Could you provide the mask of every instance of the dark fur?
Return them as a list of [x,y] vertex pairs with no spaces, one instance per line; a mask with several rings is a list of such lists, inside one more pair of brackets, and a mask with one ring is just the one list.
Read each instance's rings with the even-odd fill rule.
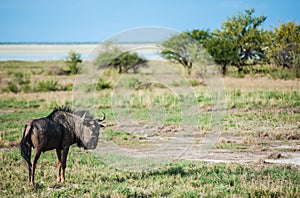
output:
[[[56,149],[58,161],[58,176],[57,180],[63,182],[65,179],[65,172],[67,157],[70,145],[77,143],[77,145],[86,149],[93,149],[97,146],[99,131],[102,126],[99,122],[105,119],[105,115],[102,119],[96,119],[86,118],[84,113],[83,117],[78,116],[68,107],[59,107],[61,108],[56,108],[46,117],[33,120],[26,125],[25,126],[22,132],[22,139],[20,143],[20,147],[21,155],[28,164],[29,182],[34,185],[34,176],[36,165],[41,153],[50,150]],[[35,148],[35,153],[32,165],[30,160],[31,152],[31,148]]]

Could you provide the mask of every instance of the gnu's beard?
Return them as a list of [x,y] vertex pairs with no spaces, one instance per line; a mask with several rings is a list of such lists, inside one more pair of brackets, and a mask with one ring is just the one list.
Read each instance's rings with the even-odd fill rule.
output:
[[94,137],[96,138],[92,138],[89,142],[85,142],[85,143],[82,141],[77,142],[77,146],[85,149],[95,149],[97,145],[98,141],[98,137]]

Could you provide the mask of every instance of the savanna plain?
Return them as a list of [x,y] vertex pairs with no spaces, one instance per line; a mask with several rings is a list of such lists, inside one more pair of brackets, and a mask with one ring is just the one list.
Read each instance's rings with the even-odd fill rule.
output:
[[[73,83],[77,76],[64,74],[59,68],[65,67],[63,61],[1,61],[0,66],[1,103],[0,114],[0,159],[0,197],[7,197],[300,197],[300,84],[299,80],[276,80],[267,75],[247,75],[243,78],[221,77],[225,92],[226,103],[222,111],[226,113],[222,119],[221,133],[206,156],[197,157],[195,147],[191,146],[187,152],[172,161],[157,169],[137,171],[126,171],[112,165],[96,152],[86,151],[75,146],[71,147],[68,158],[65,183],[56,183],[56,156],[55,151],[44,152],[39,159],[36,171],[36,189],[27,183],[27,167],[19,152],[22,129],[26,123],[35,118],[46,116],[57,106],[72,105]],[[122,77],[123,81],[115,81],[120,78],[116,71],[108,69],[93,87],[83,86],[86,91],[93,91],[94,95],[95,115],[101,115],[102,110],[106,114],[105,127],[100,134],[99,141],[106,142],[128,149],[145,149],[155,146],[155,139],[163,142],[181,131],[181,102],[190,100],[181,96],[176,96],[166,87],[158,83],[142,84],[138,74],[130,73]],[[201,116],[195,118],[198,124],[193,135],[196,141],[210,132],[212,112],[212,102],[207,83],[196,74],[185,78],[194,91]],[[138,123],[146,126],[151,119],[151,109],[158,106],[164,110],[163,126],[154,128],[151,134],[140,133],[136,134],[120,129],[114,115],[114,110],[123,111],[125,107],[130,109],[129,116]],[[112,93],[116,82],[133,93],[121,104],[112,104]],[[185,83],[174,78],[170,80],[173,87],[182,87]],[[150,64],[162,64],[154,61]],[[97,149],[101,150],[100,143]]]

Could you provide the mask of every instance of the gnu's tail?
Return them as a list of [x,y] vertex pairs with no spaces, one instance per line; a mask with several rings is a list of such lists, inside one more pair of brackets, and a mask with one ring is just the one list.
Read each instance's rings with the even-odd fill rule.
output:
[[30,153],[31,149],[31,147],[27,144],[30,142],[27,142],[32,140],[30,140],[31,128],[31,122],[29,125],[25,125],[24,129],[23,127],[22,135],[22,139],[20,143],[20,149],[21,155],[28,164],[29,165],[31,166],[30,157],[31,151]]

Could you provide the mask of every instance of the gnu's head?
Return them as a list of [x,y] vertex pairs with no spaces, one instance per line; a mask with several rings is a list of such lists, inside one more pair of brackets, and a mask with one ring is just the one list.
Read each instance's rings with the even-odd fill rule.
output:
[[105,127],[99,123],[105,119],[105,115],[103,112],[103,117],[100,119],[95,119],[83,117],[82,131],[80,139],[80,143],[79,146],[83,147],[86,149],[95,149],[97,145],[98,141],[98,138],[100,130],[101,127]]

